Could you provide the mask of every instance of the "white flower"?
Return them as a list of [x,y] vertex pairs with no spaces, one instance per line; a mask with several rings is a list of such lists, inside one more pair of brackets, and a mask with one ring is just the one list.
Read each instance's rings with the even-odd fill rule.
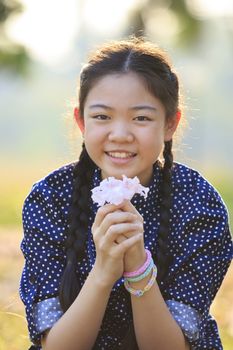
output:
[[142,186],[139,181],[137,177],[132,178],[128,178],[123,174],[123,180],[116,179],[113,177],[109,177],[101,182],[100,185],[92,189],[92,200],[100,206],[101,206],[107,203],[118,205],[126,199],[131,200],[135,193],[138,193],[146,198],[149,190],[149,188]]

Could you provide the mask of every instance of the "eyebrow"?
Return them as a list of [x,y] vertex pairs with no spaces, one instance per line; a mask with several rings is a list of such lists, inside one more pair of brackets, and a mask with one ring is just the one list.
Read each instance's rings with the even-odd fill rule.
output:
[[[149,105],[140,105],[132,107],[131,106],[130,110],[145,110],[145,109],[153,111],[157,111],[157,108],[153,107]],[[111,110],[113,110],[115,109],[111,107],[104,104],[94,104],[89,106],[89,109],[100,108]]]

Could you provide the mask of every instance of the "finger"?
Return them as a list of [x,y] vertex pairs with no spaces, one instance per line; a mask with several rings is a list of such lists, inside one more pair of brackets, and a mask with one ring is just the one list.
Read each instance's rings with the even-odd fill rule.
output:
[[131,223],[136,220],[134,219],[136,218],[135,214],[133,214],[129,212],[124,212],[120,210],[115,211],[106,215],[101,223],[98,228],[99,229],[98,231],[102,233],[102,235],[106,234],[110,227],[118,224],[127,223]]
[[127,250],[137,244],[141,241],[143,242],[143,234],[141,233],[139,233],[123,241],[119,244],[118,244],[114,247],[115,253],[120,255],[122,254],[124,255]]
[[117,210],[119,210],[118,206],[111,204],[106,204],[98,209],[96,214],[95,219],[92,226],[92,230],[95,230],[96,227],[100,226],[101,222],[102,222],[106,215]]
[[137,216],[140,220],[141,221],[143,222],[144,220],[140,213],[139,213],[135,207],[130,201],[131,200],[125,200],[121,203],[120,208],[120,209],[124,211],[128,211],[136,215],[137,215]]
[[[122,223],[118,224],[115,224],[110,226],[105,234],[99,233],[95,233],[94,238],[95,243],[97,246],[101,246],[103,250],[108,251],[113,246],[120,243],[129,238],[138,234],[139,233],[143,234],[143,229],[141,223]],[[97,232],[101,231],[98,227]]]
[[124,241],[124,240],[129,238],[139,233],[142,233],[144,236],[144,231],[142,223],[137,223],[132,225],[134,226],[132,228],[131,226],[131,231],[128,231],[124,233],[119,235],[115,240],[115,243],[119,244]]
[[143,233],[143,228],[141,224],[142,223],[119,223],[121,224],[112,225],[110,226],[105,235],[106,240],[108,240],[111,242],[119,242],[118,238],[122,241],[138,233]]
[[141,232],[142,234],[143,230],[143,227],[141,223],[135,222],[137,223],[122,223],[111,225],[106,233],[106,236],[107,238],[109,234],[114,232],[114,234],[123,235],[127,237],[125,238],[128,238],[130,234],[130,232],[134,232],[137,231],[137,233]]
[[118,236],[117,237],[114,242],[117,244],[119,244],[125,240],[126,239],[128,238],[124,235],[120,235]]

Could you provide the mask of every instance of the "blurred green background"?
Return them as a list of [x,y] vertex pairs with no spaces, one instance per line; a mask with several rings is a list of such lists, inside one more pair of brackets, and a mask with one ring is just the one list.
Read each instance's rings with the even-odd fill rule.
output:
[[[48,0],[32,1],[0,0],[0,154],[1,159],[0,208],[0,350],[13,350],[26,349],[29,345],[23,306],[18,297],[18,286],[23,264],[23,260],[19,247],[22,236],[21,212],[24,199],[31,189],[32,184],[57,167],[77,159],[80,149],[81,139],[72,119],[72,108],[76,100],[76,88],[80,69],[85,61],[89,50],[93,49],[96,45],[110,39],[123,38],[130,34],[143,34],[166,50],[171,57],[181,81],[184,109],[184,125],[175,147],[175,159],[197,169],[215,186],[222,196],[228,208],[231,221],[233,216],[233,159],[232,155],[233,143],[233,106],[232,102],[233,80],[232,58],[233,50],[233,2],[229,0],[154,0]],[[232,266],[211,308],[213,314],[218,322],[225,350],[233,350],[233,294]]]

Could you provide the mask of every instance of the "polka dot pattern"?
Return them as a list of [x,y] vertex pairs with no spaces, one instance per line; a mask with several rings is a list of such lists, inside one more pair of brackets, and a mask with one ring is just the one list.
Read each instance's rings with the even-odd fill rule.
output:
[[59,319],[62,315],[63,313],[60,306],[58,298],[53,297],[55,298],[52,298],[46,299],[37,303],[36,303],[34,311],[35,325],[38,332],[39,333],[41,333],[46,330],[51,328]]
[[200,316],[198,312],[193,308],[188,305],[181,303],[183,302],[178,302],[174,300],[167,300],[166,303],[169,309],[177,323],[179,324],[185,336],[190,340],[196,340],[199,338],[200,320]]
[[[162,284],[163,296],[171,313],[189,341],[192,349],[222,349],[216,322],[209,313],[210,305],[220,286],[228,268],[233,255],[232,242],[228,224],[228,216],[224,203],[215,189],[197,172],[179,163],[175,163],[172,176],[173,196],[173,202],[170,221],[171,229],[168,248],[174,258],[166,278]],[[23,217],[24,237],[21,244],[21,248],[25,258],[25,262],[20,285],[20,296],[25,305],[30,337],[33,342],[38,345],[37,350],[41,349],[40,344],[41,332],[52,327],[62,314],[58,297],[58,291],[61,278],[65,265],[65,254],[64,243],[66,239],[66,231],[68,223],[68,214],[71,203],[72,189],[73,164],[68,164],[56,170],[33,185],[32,189],[25,201],[23,209]],[[101,327],[95,344],[94,349],[111,349],[119,347],[132,319],[130,297],[123,284],[123,278],[119,278],[112,290]],[[150,190],[146,201],[138,195],[133,196],[132,202],[144,219],[144,235],[145,247],[151,250],[153,258],[155,257],[157,244],[157,236],[160,220],[160,206],[158,186],[161,179],[161,170],[155,163],[153,177],[149,185]],[[91,226],[97,210],[97,205],[92,203],[92,213],[89,223],[85,252],[82,262],[77,262],[77,274],[82,287],[95,261],[96,253],[91,231]],[[92,187],[98,186],[101,180],[100,169],[96,168],[93,179]]]

